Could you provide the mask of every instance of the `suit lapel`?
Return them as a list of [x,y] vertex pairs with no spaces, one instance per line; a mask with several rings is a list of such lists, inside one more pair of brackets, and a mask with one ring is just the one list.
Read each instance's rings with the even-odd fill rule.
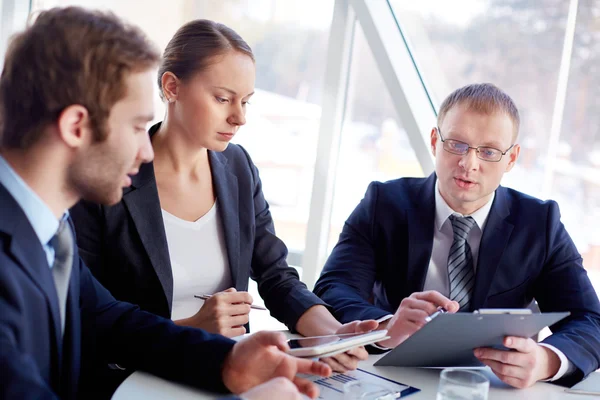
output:
[[496,191],[495,198],[489,214],[480,244],[476,275],[471,305],[471,309],[475,310],[481,307],[484,303],[486,299],[491,285],[503,254],[509,241],[514,225],[508,222],[506,218],[509,214],[508,203],[506,197],[506,189],[500,186]]
[[31,279],[44,295],[48,303],[54,327],[54,337],[55,345],[58,350],[59,360],[61,349],[61,328],[58,298],[51,270],[44,249],[22,209],[4,187],[0,183],[0,196],[3,220],[0,228],[11,236],[10,251],[13,257],[17,260],[19,265]]
[[238,288],[239,268],[240,246],[240,230],[238,214],[239,214],[238,189],[238,181],[236,176],[229,172],[226,168],[227,159],[222,154],[209,151],[209,159],[211,167],[214,188],[217,199],[219,203],[219,215],[221,218],[231,275],[234,286]]
[[141,166],[138,175],[134,177],[132,184],[134,189],[123,195],[123,200],[133,220],[141,240],[163,289],[169,309],[172,309],[173,286],[173,280],[167,242],[154,171],[152,162]]
[[416,199],[421,199],[416,209],[407,210],[408,232],[408,272],[407,276],[408,288],[408,293],[419,292],[423,290],[426,276],[431,257],[434,231],[435,205],[435,197],[434,193],[436,177],[433,173],[422,185],[417,195]]

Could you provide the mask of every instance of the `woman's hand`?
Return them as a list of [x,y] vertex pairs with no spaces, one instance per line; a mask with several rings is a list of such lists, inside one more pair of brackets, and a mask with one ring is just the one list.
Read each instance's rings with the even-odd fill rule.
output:
[[[359,346],[352,349],[334,356],[320,359],[321,361],[329,365],[334,372],[345,372],[349,370],[355,370],[358,366],[358,362],[367,359],[369,354],[363,346]],[[367,320],[363,321],[355,321],[342,325],[336,332],[336,334],[355,333],[366,333],[378,328],[378,323],[374,320]]]
[[175,321],[177,325],[189,326],[199,328],[211,333],[217,333],[229,337],[234,337],[246,333],[245,325],[249,320],[249,314],[253,300],[251,295],[246,292],[237,292],[235,288],[230,288],[222,292],[216,293],[206,300],[198,312],[193,316],[188,318]]

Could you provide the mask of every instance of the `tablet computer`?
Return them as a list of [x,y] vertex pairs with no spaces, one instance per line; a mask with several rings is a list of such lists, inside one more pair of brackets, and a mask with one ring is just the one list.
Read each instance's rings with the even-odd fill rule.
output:
[[516,313],[488,314],[484,313],[470,313],[440,314],[403,342],[380,359],[373,365],[380,366],[426,367],[443,367],[480,366],[484,365],[472,354],[474,349],[480,347],[490,347],[503,348],[502,344],[505,336],[532,337],[545,327],[553,324],[568,316],[570,312],[555,312],[551,313],[524,314]]
[[288,340],[289,349],[288,354],[298,357],[321,357],[334,355],[351,349],[355,347],[374,343],[388,338],[386,330],[379,330],[366,333],[358,333],[342,334],[297,338]]

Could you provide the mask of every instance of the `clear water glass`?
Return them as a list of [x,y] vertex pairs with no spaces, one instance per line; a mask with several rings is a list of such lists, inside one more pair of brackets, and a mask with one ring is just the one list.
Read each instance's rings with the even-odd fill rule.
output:
[[440,378],[436,400],[488,400],[488,395],[490,382],[484,375],[476,371],[470,370],[449,368],[443,370],[440,375]]
[[393,391],[383,386],[368,382],[359,380],[355,380],[347,383],[343,386],[344,395],[343,400],[394,400],[396,397]]

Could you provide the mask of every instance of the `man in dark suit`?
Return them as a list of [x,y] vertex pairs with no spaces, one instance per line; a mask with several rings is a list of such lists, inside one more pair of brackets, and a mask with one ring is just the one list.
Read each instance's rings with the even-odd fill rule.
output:
[[482,308],[525,308],[535,299],[542,311],[571,311],[569,317],[551,327],[553,334],[540,343],[525,338],[507,337],[504,343],[513,352],[484,348],[475,350],[475,355],[507,383],[516,387],[526,387],[542,379],[571,385],[600,366],[600,307],[597,296],[582,265],[582,259],[560,220],[558,205],[552,201],[542,201],[499,185],[503,174],[511,170],[519,156],[520,148],[516,142],[519,125],[519,114],[511,98],[492,84],[475,84],[456,90],[443,102],[438,117],[438,126],[431,130],[431,150],[436,160],[435,173],[424,179],[408,178],[370,185],[364,198],[347,220],[338,243],[332,252],[315,287],[315,293],[333,307],[334,314],[341,322],[359,319],[379,319],[392,338],[378,345],[389,348],[396,346],[424,325],[426,317],[442,307],[451,312],[476,310]]
[[296,371],[327,375],[331,370],[323,364],[291,357],[284,353],[288,347],[282,334],[260,333],[237,344],[232,340],[197,329],[176,326],[170,321],[143,311],[131,304],[117,301],[95,279],[79,257],[67,210],[82,197],[107,204],[117,202],[141,164],[152,160],[153,154],[145,126],[153,117],[153,70],[158,60],[158,54],[138,29],[125,25],[112,15],[90,12],[76,7],[43,11],[28,29],[15,37],[7,53],[0,83],[0,349],[0,398],[71,399],[77,397],[79,382],[85,379],[84,364],[94,364],[92,344],[82,345],[82,338],[91,336],[112,362],[134,369],[142,369],[166,378],[216,391],[246,392],[243,398],[256,399],[269,397],[301,398],[298,389],[314,397],[317,393],[316,387],[308,381],[296,378]]

